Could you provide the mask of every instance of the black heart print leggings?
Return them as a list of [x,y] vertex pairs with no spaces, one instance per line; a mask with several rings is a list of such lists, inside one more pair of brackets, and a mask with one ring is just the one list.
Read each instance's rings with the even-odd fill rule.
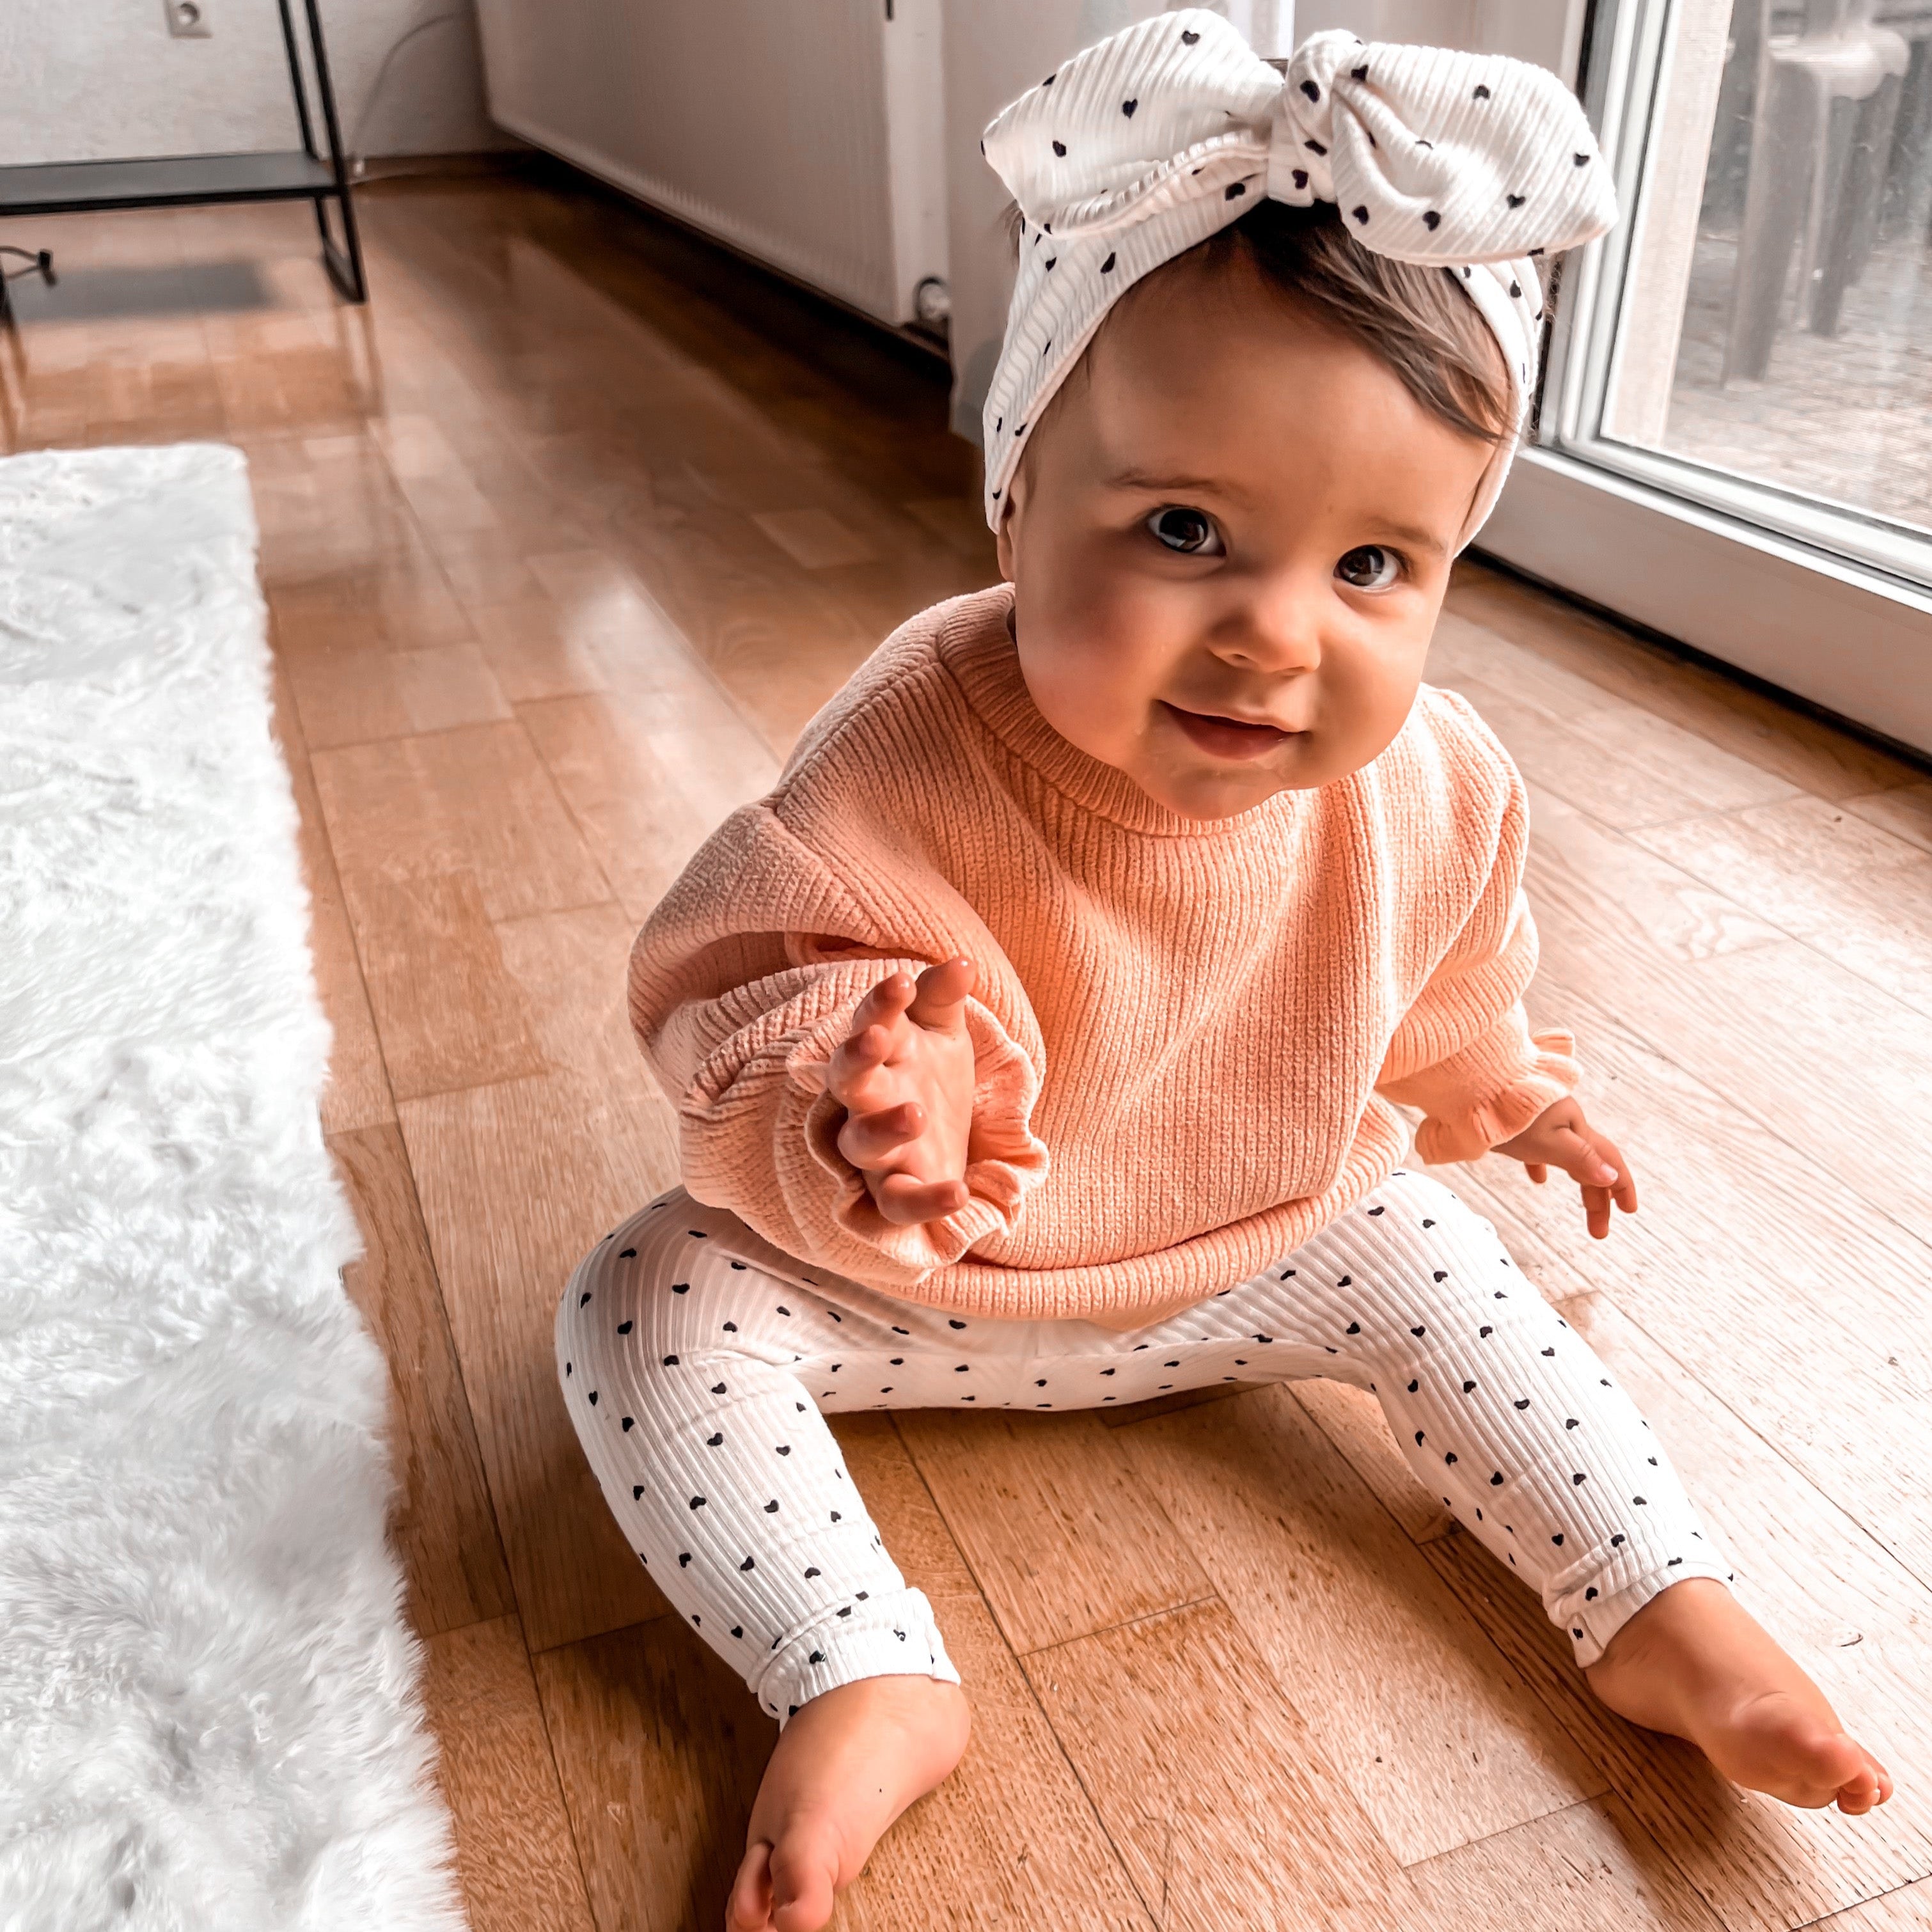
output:
[[1048,1410],[1102,1406],[1220,1382],[1332,1377],[1374,1392],[1412,1470],[1488,1548],[1537,1591],[1582,1665],[1594,1662],[1618,1628],[1660,1590],[1691,1576],[1732,1581],[1731,1570],[1642,1416],[1598,1358],[1517,1271],[1490,1226],[1436,1180],[1402,1169],[1280,1263],[1141,1330],[1122,1333],[1081,1320],[994,1320],[912,1304],[802,1264],[772,1248],[732,1215],[671,1192],[616,1228],[581,1262],[557,1310],[557,1366],[570,1414],[610,1509],[667,1598],[782,1724],[814,1695],[868,1676],[916,1673],[958,1682],[926,1598],[904,1582],[854,1487],[824,1415],[854,1410],[939,1406]]

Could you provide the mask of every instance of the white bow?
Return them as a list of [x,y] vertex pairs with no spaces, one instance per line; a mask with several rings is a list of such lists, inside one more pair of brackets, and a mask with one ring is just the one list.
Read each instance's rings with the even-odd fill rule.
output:
[[1547,70],[1498,56],[1399,44],[1367,44],[1342,29],[1311,36],[1282,73],[1256,57],[1220,16],[1192,10],[1155,16],[1079,53],[1002,112],[987,130],[983,150],[1028,218],[1061,236],[1114,230],[1184,200],[1237,202],[1262,193],[1293,205],[1337,202],[1363,245],[1400,260],[1446,264],[1509,260],[1572,247],[1603,232],[1616,220],[1615,188],[1576,98]]

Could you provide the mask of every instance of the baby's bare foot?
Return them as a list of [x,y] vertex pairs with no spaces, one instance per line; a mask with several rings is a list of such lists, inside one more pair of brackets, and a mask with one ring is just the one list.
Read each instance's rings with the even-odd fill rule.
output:
[[1684,1738],[1700,1747],[1720,1772],[1736,1784],[1809,1809],[1836,1804],[1844,1813],[1861,1815],[1892,1796],[1893,1780],[1880,1762],[1846,1733],[1822,1691],[1724,1586],[1710,1579],[1689,1579],[1663,1592],[1621,1629],[1586,1676],[1595,1694],[1612,1709],[1638,1724]]
[[858,1876],[879,1838],[907,1808],[945,1779],[964,1754],[970,1726],[967,1700],[958,1686],[928,1678],[897,1676],[863,1679],[824,1693],[802,1707],[781,1735],[765,1772],[748,1827],[748,1848],[727,1905],[727,1932],[817,1932],[830,1918],[836,1894]]

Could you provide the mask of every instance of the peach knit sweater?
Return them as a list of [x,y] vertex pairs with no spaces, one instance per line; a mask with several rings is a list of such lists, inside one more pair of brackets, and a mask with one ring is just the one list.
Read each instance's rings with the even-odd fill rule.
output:
[[[1390,1171],[1407,1142],[1396,1101],[1424,1111],[1417,1150],[1425,1161],[1472,1157],[1517,1131],[1575,1084],[1569,1039],[1529,1034],[1520,999],[1535,964],[1535,934],[1520,887],[1527,833],[1523,786],[1509,759],[1463,699],[1425,686],[1397,740],[1370,766],[1316,791],[1286,791],[1232,818],[1204,823],[1175,815],[1054,733],[1029,699],[1007,625],[1012,593],[1005,586],[942,603],[902,626],[807,729],[774,791],[732,815],[700,850],[643,928],[632,956],[632,1024],[679,1113],[685,1184],[795,1256],[906,1299],[986,1316],[1085,1318],[1128,1328],[1216,1292],[1292,1250]],[[835,1144],[842,1112],[796,1071],[830,1056],[862,994],[896,965],[914,970],[963,952],[980,970],[968,1018],[977,1050],[978,1089],[964,1210],[926,1228],[890,1226]]]

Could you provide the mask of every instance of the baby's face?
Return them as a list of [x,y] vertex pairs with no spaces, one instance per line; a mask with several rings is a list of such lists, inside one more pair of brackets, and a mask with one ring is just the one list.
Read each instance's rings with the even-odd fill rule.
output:
[[1040,423],[999,536],[1001,569],[1014,584],[1019,663],[1035,704],[1057,732],[1178,813],[1208,820],[1243,812],[1280,790],[1322,786],[1370,763],[1392,742],[1412,708],[1454,554],[1492,451],[1428,415],[1378,359],[1262,286],[1208,281],[1187,269],[1115,315]]

